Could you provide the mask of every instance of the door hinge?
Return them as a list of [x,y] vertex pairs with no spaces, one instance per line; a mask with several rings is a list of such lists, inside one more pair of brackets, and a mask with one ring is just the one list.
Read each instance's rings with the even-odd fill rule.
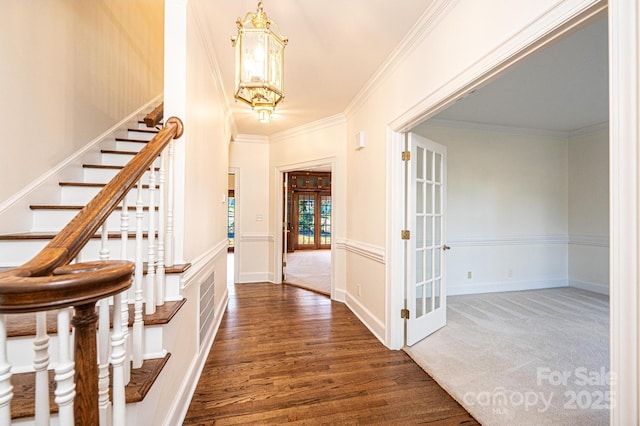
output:
[[409,240],[410,238],[410,230],[402,230],[401,233],[401,239],[404,240]]
[[411,152],[409,151],[403,151],[402,154],[402,161],[410,161],[411,157]]
[[287,262],[285,261],[283,261],[283,265],[282,263],[283,267],[285,267],[287,266]]
[[402,309],[401,312],[401,319],[410,319],[410,311],[407,309]]

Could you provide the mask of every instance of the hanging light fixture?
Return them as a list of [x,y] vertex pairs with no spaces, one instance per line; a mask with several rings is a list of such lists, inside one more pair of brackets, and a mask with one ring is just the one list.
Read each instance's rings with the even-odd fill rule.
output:
[[236,50],[235,92],[233,97],[248,104],[256,111],[261,122],[269,122],[276,105],[284,98],[283,82],[284,70],[284,49],[288,42],[288,38],[280,34],[278,25],[269,19],[263,9],[263,4],[260,0],[256,12],[248,12],[243,20],[239,17],[237,21],[238,34],[232,38],[232,44]]

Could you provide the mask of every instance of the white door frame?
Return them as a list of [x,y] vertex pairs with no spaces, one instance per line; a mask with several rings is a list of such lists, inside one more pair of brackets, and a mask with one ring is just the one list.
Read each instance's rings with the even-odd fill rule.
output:
[[274,264],[273,268],[274,272],[274,282],[277,284],[282,284],[282,251],[283,247],[282,226],[282,219],[284,212],[283,205],[284,201],[283,188],[284,173],[318,167],[330,166],[332,176],[331,197],[331,227],[332,231],[331,246],[331,289],[330,297],[334,300],[335,288],[335,269],[336,225],[335,190],[334,186],[336,166],[336,157],[328,157],[309,161],[278,166],[275,170],[274,183],[274,190],[276,203],[275,210],[276,214],[273,219],[275,247]]
[[608,6],[602,2],[595,2],[585,10],[548,29],[547,33],[515,52],[510,52],[508,45],[501,46],[504,61],[481,71],[477,77],[466,80],[459,78],[455,89],[429,100],[406,112],[390,123],[387,130],[387,250],[389,260],[386,265],[387,292],[386,321],[386,342],[392,349],[400,349],[403,344],[404,325],[398,314],[402,308],[404,280],[402,268],[405,258],[399,238],[404,200],[402,193],[402,166],[400,156],[403,144],[403,133],[449,106],[466,93],[480,87],[491,79],[549,42],[562,36],[576,27],[599,16],[608,9],[609,29],[609,100],[610,190],[610,356],[611,373],[617,377],[611,387],[616,402],[611,411],[611,425],[637,424],[640,414],[639,366],[640,346],[640,294],[639,290],[640,236],[640,199],[640,71],[637,66],[640,56],[640,7],[638,0],[608,0]]

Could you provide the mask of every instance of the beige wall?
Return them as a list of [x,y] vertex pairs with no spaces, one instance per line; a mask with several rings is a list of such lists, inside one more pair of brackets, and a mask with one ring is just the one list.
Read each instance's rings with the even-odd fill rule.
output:
[[269,247],[274,237],[269,232],[269,225],[271,214],[269,207],[269,144],[267,138],[248,138],[241,135],[230,144],[230,165],[236,172],[237,186],[235,190],[236,200],[235,260],[238,264],[239,275],[238,283],[268,281],[273,278],[270,276]]
[[446,167],[447,183],[447,201],[445,242],[453,249],[447,253],[448,294],[474,293],[500,290],[504,291],[567,285],[567,251],[568,215],[567,210],[568,188],[567,176],[568,156],[568,137],[553,137],[540,134],[521,134],[503,131],[434,126],[427,123],[413,131],[447,147]]
[[570,285],[608,294],[609,289],[609,141],[608,127],[588,133],[571,137],[569,141],[569,168],[568,172],[569,190],[569,233],[570,237],[569,254],[569,279]]
[[163,2],[150,0],[115,1],[99,0],[2,0],[0,6],[0,125],[3,130],[3,140],[0,145],[0,202],[12,195],[162,92],[163,76]]

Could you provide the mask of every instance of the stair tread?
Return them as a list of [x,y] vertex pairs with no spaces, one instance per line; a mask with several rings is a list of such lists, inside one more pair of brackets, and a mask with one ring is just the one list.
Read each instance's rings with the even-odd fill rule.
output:
[[100,152],[103,154],[109,154],[128,155],[135,155],[139,152],[135,151],[126,151],[120,150],[106,149],[102,149]]
[[[119,170],[124,168],[124,166],[116,165],[112,165],[92,164],[83,164],[82,167],[85,168],[105,169],[114,170]],[[155,172],[160,170],[159,166],[154,168]]]
[[149,142],[148,140],[137,139],[129,138],[123,138],[117,137],[119,138],[115,138],[115,141],[124,142],[130,142],[141,143],[145,143],[145,144]]
[[[30,205],[30,210],[80,210],[85,206],[81,205],[61,205],[45,204],[40,205]],[[135,211],[137,206],[128,206],[127,209],[131,211]],[[148,211],[150,207],[146,206],[142,206],[144,211]],[[157,212],[160,208],[156,205],[155,209]],[[122,207],[117,207],[116,210],[122,210]]]
[[159,133],[159,130],[154,128],[155,129],[139,129],[129,128],[128,131],[133,132],[149,133],[153,133],[155,134]]
[[[36,313],[25,313],[23,314],[11,314],[6,316],[7,337],[18,337],[35,336],[36,330]],[[145,325],[158,325],[167,324],[179,310],[186,301],[186,298],[179,301],[170,301],[166,302],[161,306],[156,307],[156,313],[147,315],[143,314],[143,321]],[[47,334],[52,335],[57,333],[57,311],[47,311]],[[134,312],[134,305],[129,303],[129,327],[133,326]]]
[[[162,358],[145,360],[141,368],[137,369],[131,369],[131,377],[130,382],[125,388],[125,397],[126,403],[135,403],[143,400],[169,359],[172,354],[168,353]],[[11,380],[13,387],[14,398],[11,402],[11,415],[12,419],[33,417],[35,412],[35,373],[22,373],[12,375]],[[50,408],[52,413],[58,412],[58,408],[54,401],[55,380],[53,380],[54,372],[49,370],[49,384]]]

